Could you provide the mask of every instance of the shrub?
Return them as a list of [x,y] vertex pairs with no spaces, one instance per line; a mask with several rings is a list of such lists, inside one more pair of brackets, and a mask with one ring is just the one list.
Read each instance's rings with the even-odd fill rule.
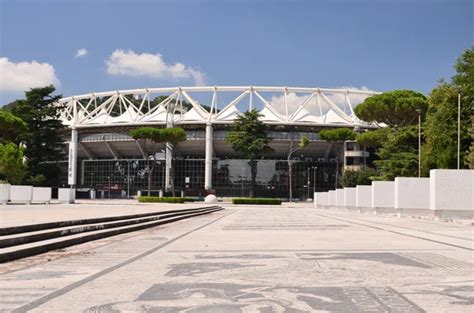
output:
[[185,198],[177,197],[166,197],[146,196],[141,196],[137,198],[139,202],[150,202],[169,203],[184,203],[185,199],[184,201]]
[[280,199],[266,198],[233,198],[232,201],[233,204],[252,204],[271,205],[281,205],[281,201]]
[[192,197],[184,197],[182,198],[184,202],[193,202],[197,201],[197,199]]
[[359,170],[352,171],[350,170],[345,170],[342,176],[341,183],[342,187],[355,187],[358,185],[370,185],[372,181],[377,176],[377,172],[373,169],[368,167],[364,167]]

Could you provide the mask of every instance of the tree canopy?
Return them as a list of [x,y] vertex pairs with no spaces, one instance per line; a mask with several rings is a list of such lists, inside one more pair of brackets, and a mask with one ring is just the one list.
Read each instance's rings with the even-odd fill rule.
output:
[[59,178],[58,172],[46,165],[45,161],[55,161],[64,159],[62,132],[65,128],[59,118],[60,108],[56,103],[61,97],[61,95],[54,95],[55,87],[51,85],[46,87],[38,88],[34,88],[29,91],[25,92],[26,99],[13,102],[5,108],[25,122],[28,128],[28,132],[24,136],[25,149],[24,153],[27,161],[27,183],[31,177],[36,182],[35,176],[45,176],[45,185],[54,185],[54,182]]
[[377,149],[383,145],[383,144],[387,139],[388,134],[392,131],[388,128],[381,128],[379,129],[370,131],[366,131],[362,133],[357,135],[356,139],[359,144],[365,147]]
[[348,140],[353,140],[355,139],[357,134],[351,129],[347,128],[334,128],[336,129],[324,130],[320,131],[319,134],[320,138],[327,141],[332,142],[342,142]]
[[251,184],[250,197],[254,197],[254,191],[256,183],[257,165],[256,159],[261,156],[272,153],[273,149],[269,147],[268,126],[258,119],[261,115],[257,110],[251,110],[239,115],[234,121],[233,125],[233,129],[228,135],[226,139],[232,146],[233,150],[242,154],[249,159],[249,163],[252,177]]
[[227,140],[232,146],[235,151],[241,153],[250,159],[255,159],[259,157],[272,152],[272,150],[268,145],[270,140],[268,136],[268,126],[259,120],[260,114],[257,110],[252,110],[239,115],[234,121],[233,126],[233,130],[227,135]]
[[469,128],[473,129],[474,93],[474,46],[464,52],[455,64],[456,73],[452,78],[451,82],[442,81],[430,92],[428,114],[424,130],[426,141],[424,148],[424,161],[423,163],[425,168],[457,168],[457,129],[458,107],[458,94],[461,94],[461,167],[468,167],[469,151],[474,150],[474,143],[469,134]]
[[421,110],[422,118],[426,113],[428,105],[425,97],[423,94],[409,90],[394,90],[366,98],[363,102],[355,107],[354,112],[358,118],[369,123],[383,123],[390,127],[394,128],[417,124],[418,112],[415,110]]
[[354,171],[350,170],[346,170],[343,174],[341,180],[341,185],[344,187],[355,187],[358,185],[371,185],[371,182],[377,177],[377,173],[374,169],[367,167],[362,168]]
[[2,109],[0,109],[0,143],[12,142],[18,145],[22,138],[25,134],[27,130],[27,126],[25,122],[21,119],[17,117],[10,112]]

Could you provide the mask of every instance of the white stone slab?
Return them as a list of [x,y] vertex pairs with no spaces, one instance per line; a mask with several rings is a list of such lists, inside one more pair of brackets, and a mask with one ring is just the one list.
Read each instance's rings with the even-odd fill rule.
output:
[[0,184],[0,204],[7,204],[10,198],[10,184]]
[[357,189],[354,187],[350,187],[352,188],[344,188],[344,206],[349,207],[355,207],[356,205],[356,193]]
[[395,204],[395,183],[392,181],[372,181],[372,199],[371,208],[394,208]]
[[372,199],[372,186],[370,185],[359,185],[357,186],[356,187],[356,207],[371,207]]
[[328,193],[328,204],[326,205],[331,206],[335,206],[336,196],[336,191],[334,190],[330,190]]
[[319,208],[328,205],[328,192],[317,192],[315,193],[314,194],[314,203],[316,208]]
[[336,193],[335,206],[340,207],[344,206],[344,189],[336,189]]
[[68,203],[70,204],[75,203],[75,191],[77,191],[73,188],[59,188],[58,191],[58,199],[59,203]]
[[395,180],[395,208],[400,209],[429,209],[429,178],[407,177],[396,177]]
[[33,187],[33,191],[32,202],[37,203],[50,203],[52,195],[52,188],[48,187]]
[[430,210],[474,210],[474,170],[430,170]]
[[34,186],[16,185],[12,185],[10,188],[10,202],[15,203],[21,203],[30,204],[32,199],[33,187]]

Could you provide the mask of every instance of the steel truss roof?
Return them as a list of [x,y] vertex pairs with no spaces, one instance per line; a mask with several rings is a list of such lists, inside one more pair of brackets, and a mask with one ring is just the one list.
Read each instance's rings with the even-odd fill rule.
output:
[[[335,89],[292,87],[222,86],[208,86],[204,87],[180,87],[122,90],[93,93],[62,98],[58,102],[65,107],[61,113],[61,118],[64,124],[72,128],[88,128],[108,126],[153,125],[164,125],[172,118],[174,125],[185,124],[230,124],[240,114],[247,110],[257,109],[261,114],[261,120],[267,124],[278,125],[337,126],[355,127],[360,126],[370,126],[357,119],[353,110],[355,106],[367,97],[377,94],[377,92],[346,89]],[[167,95],[159,104],[152,104],[153,96]],[[211,103],[200,103],[197,99],[201,97],[207,97]],[[190,103],[192,107],[188,111],[183,108],[183,101]],[[224,95],[230,96],[230,100],[221,100]],[[210,111],[206,110],[202,105],[210,106]]]

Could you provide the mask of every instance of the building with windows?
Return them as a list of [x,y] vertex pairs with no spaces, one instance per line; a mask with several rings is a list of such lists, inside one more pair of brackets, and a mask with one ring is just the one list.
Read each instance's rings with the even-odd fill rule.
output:
[[[304,198],[316,191],[322,191],[334,188],[337,184],[338,176],[343,168],[356,168],[364,163],[368,155],[355,142],[333,143],[320,140],[318,134],[322,129],[347,127],[362,131],[375,127],[361,121],[354,115],[353,108],[375,92],[358,90],[289,87],[215,86],[211,87],[187,87],[155,88],[101,92],[62,98],[57,105],[62,106],[61,120],[70,130],[68,160],[59,163],[62,169],[60,184],[74,186],[80,191],[97,190],[97,197],[134,195],[141,190],[146,190],[150,168],[148,161],[153,154],[157,159],[152,175],[152,191],[168,190],[171,164],[175,172],[175,188],[190,196],[198,196],[212,192],[220,196],[248,196],[251,178],[249,163],[245,157],[234,152],[226,137],[231,130],[233,121],[239,114],[248,110],[258,110],[261,114],[261,119],[269,128],[270,145],[274,152],[258,161],[255,195],[263,197],[288,198],[288,153],[292,144],[296,144],[304,134],[311,140],[309,145],[293,154],[293,193],[295,198]],[[176,147],[174,160],[168,159],[167,147],[161,145],[147,146],[133,139],[129,134],[130,130],[141,126],[164,127],[179,126],[187,131],[187,140]]]

